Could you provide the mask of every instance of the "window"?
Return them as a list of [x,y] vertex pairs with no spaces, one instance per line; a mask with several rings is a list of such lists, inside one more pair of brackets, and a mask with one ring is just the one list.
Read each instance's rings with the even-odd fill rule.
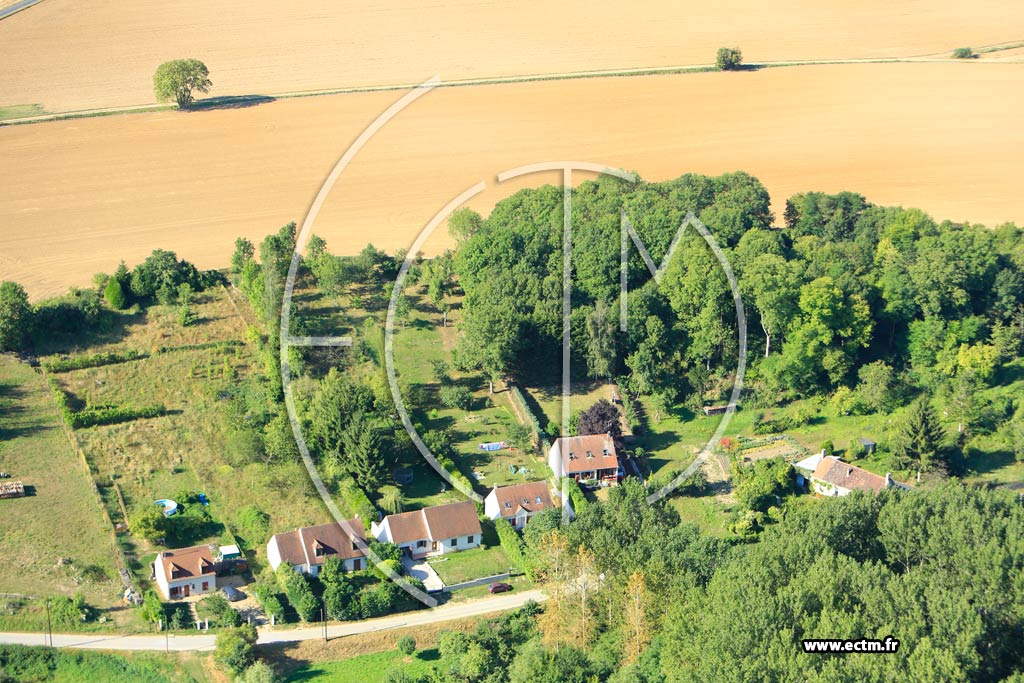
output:
[[535,500],[536,503],[539,504],[542,502],[542,498],[541,496],[537,496]]
[[362,569],[362,564],[361,559],[355,559],[353,562],[353,570],[358,571]]
[[357,551],[359,548],[358,549],[358,544],[356,541],[352,541],[352,545],[351,543],[352,549],[353,551]]
[[511,502],[507,501],[504,503],[504,507],[507,509],[511,509]]
[[458,544],[458,539],[456,538],[454,538],[449,541],[449,545],[453,546],[457,546]]
[[205,580],[202,584],[202,589],[204,592],[209,590],[209,582]]
[[473,536],[468,536],[467,539],[467,544],[473,544],[475,539],[475,537]]
[[426,543],[427,544],[425,540],[419,540],[421,541],[417,541],[416,546],[417,548],[421,548],[426,547]]

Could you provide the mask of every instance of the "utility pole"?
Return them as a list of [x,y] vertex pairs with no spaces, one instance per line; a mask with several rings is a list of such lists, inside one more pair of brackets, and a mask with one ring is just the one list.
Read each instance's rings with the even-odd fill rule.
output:
[[169,654],[169,628],[168,628],[164,630],[165,634],[165,653]]
[[325,618],[325,610],[322,602],[321,613],[321,618],[323,633],[323,640],[325,645],[328,643],[327,626]]
[[[49,605],[49,599],[48,597],[44,600],[46,615],[46,619],[47,635],[50,647],[53,647],[53,641],[51,625]],[[44,642],[45,645],[45,639]]]

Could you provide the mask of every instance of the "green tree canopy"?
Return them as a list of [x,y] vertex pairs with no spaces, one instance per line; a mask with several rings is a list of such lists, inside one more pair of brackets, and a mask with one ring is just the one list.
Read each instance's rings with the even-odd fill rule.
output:
[[193,103],[193,92],[207,93],[212,84],[209,78],[209,71],[204,63],[195,59],[178,59],[162,63],[157,69],[153,76],[154,90],[157,101],[162,102],[175,100],[179,108],[183,109],[187,108]]

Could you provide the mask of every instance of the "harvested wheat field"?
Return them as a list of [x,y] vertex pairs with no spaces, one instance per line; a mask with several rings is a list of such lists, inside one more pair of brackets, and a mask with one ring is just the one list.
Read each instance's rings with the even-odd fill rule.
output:
[[432,3],[404,0],[388,4],[325,0],[285,3],[266,0],[183,1],[47,0],[0,23],[0,106],[39,105],[50,112],[151,103],[153,99],[151,80],[156,65],[171,58],[196,57],[208,64],[215,86],[212,95],[275,94],[316,89],[417,82],[437,72],[446,80],[527,74],[709,63],[720,45],[741,46],[748,61],[795,59],[889,58],[946,52],[961,45],[981,46],[1024,38],[1024,4],[1013,0],[933,0],[868,0],[858,3],[812,0],[681,2],[656,0],[640,8],[619,3],[465,0]]
[[[788,67],[736,73],[707,73],[444,88],[427,94],[381,131],[351,164],[322,211],[316,230],[336,253],[354,252],[370,241],[389,250],[409,246],[421,227],[449,200],[480,179],[489,179],[489,188],[475,203],[482,211],[516,188],[493,183],[497,171],[552,158],[591,161],[630,169],[657,181],[689,172],[713,174],[742,169],[760,177],[771,193],[778,219],[787,196],[802,190],[856,190],[878,203],[921,207],[936,217],[988,223],[1024,222],[1024,201],[1016,172],[1024,145],[1019,113],[1024,102],[1024,69],[1018,65],[973,63],[871,64]],[[282,100],[245,109],[135,114],[0,128],[0,173],[7,180],[0,201],[0,277],[22,282],[35,299],[88,283],[94,271],[111,271],[122,257],[132,264],[160,245],[205,267],[225,267],[238,234],[257,239],[289,220],[301,221],[316,191],[338,158],[368,122],[399,97],[393,91]],[[556,178],[523,178],[523,184]]]

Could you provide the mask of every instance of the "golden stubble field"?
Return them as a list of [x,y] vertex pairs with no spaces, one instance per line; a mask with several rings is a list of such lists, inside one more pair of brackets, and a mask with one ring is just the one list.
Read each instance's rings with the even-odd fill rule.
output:
[[[488,179],[488,189],[474,204],[483,211],[518,186],[495,185],[494,174],[510,167],[551,159],[590,161],[631,169],[657,181],[689,172],[714,174],[741,169],[760,177],[771,193],[778,222],[787,196],[802,190],[858,190],[875,203],[922,207],[936,217],[996,224],[1011,220],[1024,223],[1024,202],[1017,175],[1024,139],[1018,116],[1024,101],[1024,68],[1014,64],[947,63],[807,66],[745,72],[593,79],[439,89],[424,96],[379,133],[352,163],[323,209],[316,230],[336,253],[353,252],[370,241],[389,250],[409,246],[424,224],[449,200],[480,179]],[[238,234],[255,240],[289,220],[301,221],[316,191],[340,155],[370,120],[399,97],[393,92],[281,100],[244,109],[136,114],[0,128],[0,173],[5,179],[0,205],[0,278],[22,281],[34,298],[60,293],[69,285],[87,285],[94,271],[111,271],[121,258],[135,264],[156,246],[172,249],[203,267],[225,267]],[[441,234],[431,248],[446,244]]]
[[720,45],[740,46],[749,61],[903,57],[947,52],[958,46],[979,46],[1023,39],[1024,4],[1016,0],[864,0],[856,3],[814,0],[687,2],[656,0],[644,3],[449,0],[442,2],[403,0],[384,4],[343,0],[304,0],[289,3],[266,0],[136,0],[129,4],[116,0],[48,0],[0,22],[0,106],[39,104],[49,112],[152,103],[151,76],[159,62],[187,56],[205,60],[211,71],[215,95],[273,94],[317,89],[417,82],[437,72],[446,80],[587,70],[710,63]]

